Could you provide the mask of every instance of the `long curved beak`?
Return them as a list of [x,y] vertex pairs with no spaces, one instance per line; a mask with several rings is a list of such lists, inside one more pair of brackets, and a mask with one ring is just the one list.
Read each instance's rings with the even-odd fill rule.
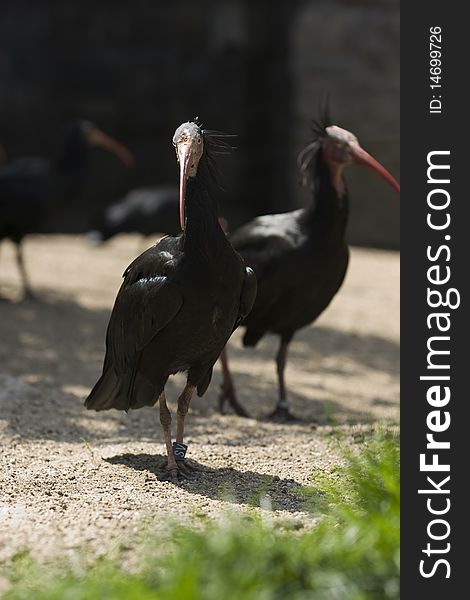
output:
[[189,145],[185,144],[181,144],[178,148],[178,159],[180,167],[180,190],[179,199],[180,221],[181,230],[185,230],[185,200],[186,184],[188,176],[188,170],[191,160],[191,149]]
[[88,134],[88,140],[91,145],[102,148],[111,152],[127,167],[133,167],[135,164],[135,159],[128,149],[122,144],[110,136],[106,134],[97,128],[93,128]]
[[354,145],[351,149],[354,159],[357,164],[361,164],[370,168],[377,172],[381,177],[399,193],[400,193],[400,185],[396,179],[391,175],[392,174],[376,160],[358,145]]

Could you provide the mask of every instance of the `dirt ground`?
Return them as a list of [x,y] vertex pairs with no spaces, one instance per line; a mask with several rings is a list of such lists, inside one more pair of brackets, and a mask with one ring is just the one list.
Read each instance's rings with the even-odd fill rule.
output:
[[[41,560],[85,546],[93,553],[104,553],[117,544],[131,544],[144,522],[159,525],[174,520],[191,522],[202,516],[216,517],[230,510],[247,509],[264,512],[271,507],[279,518],[307,522],[310,518],[302,504],[298,487],[309,482],[313,472],[330,468],[340,460],[333,432],[340,427],[349,433],[382,421],[398,423],[399,369],[399,254],[354,248],[346,283],[331,306],[315,325],[298,333],[292,345],[286,373],[293,411],[305,421],[293,424],[275,424],[262,418],[275,406],[276,381],[273,357],[277,346],[276,338],[265,338],[257,350],[242,349],[238,332],[230,342],[230,355],[240,399],[253,418],[219,415],[216,408],[220,376],[218,366],[206,396],[194,399],[187,420],[188,457],[215,470],[178,486],[158,480],[165,452],[156,409],[141,409],[127,415],[116,411],[98,414],[85,411],[82,402],[101,371],[105,330],[122,272],[134,256],[151,243],[135,235],[119,236],[103,247],[94,247],[81,236],[29,237],[25,244],[26,261],[38,301],[21,301],[19,280],[11,244],[5,242],[0,250],[0,295],[13,301],[0,301],[0,560],[7,560],[25,548]],[[169,385],[167,397],[174,402],[183,380],[177,376]]]

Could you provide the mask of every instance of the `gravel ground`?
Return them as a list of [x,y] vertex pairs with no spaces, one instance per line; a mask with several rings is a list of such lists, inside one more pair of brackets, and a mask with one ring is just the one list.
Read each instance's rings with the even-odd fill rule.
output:
[[[103,247],[93,247],[81,236],[31,236],[25,243],[26,260],[38,301],[21,301],[12,245],[3,244],[0,265],[0,294],[11,302],[0,301],[0,560],[8,560],[18,552],[28,548],[39,561],[86,546],[90,553],[104,553],[117,544],[130,546],[145,522],[157,527],[175,520],[190,523],[205,515],[216,518],[230,510],[266,511],[271,507],[276,518],[312,523],[300,500],[299,487],[309,482],[313,472],[329,469],[341,461],[333,433],[339,428],[350,434],[381,422],[398,423],[399,371],[399,257],[396,253],[353,248],[350,268],[345,285],[327,312],[312,326],[298,333],[291,347],[287,376],[293,411],[304,421],[285,425],[268,422],[264,417],[274,406],[277,390],[273,359],[277,342],[274,338],[264,339],[257,350],[242,349],[238,332],[230,343],[230,355],[240,399],[253,418],[218,415],[216,408],[220,377],[218,367],[206,397],[194,399],[187,419],[188,457],[212,470],[178,486],[158,480],[164,458],[164,446],[156,409],[143,409],[126,415],[115,411],[97,414],[85,411],[82,402],[101,370],[105,328],[123,270],[134,256],[151,243],[135,235],[119,236]],[[184,380],[178,375],[170,383],[167,396],[173,403]]]

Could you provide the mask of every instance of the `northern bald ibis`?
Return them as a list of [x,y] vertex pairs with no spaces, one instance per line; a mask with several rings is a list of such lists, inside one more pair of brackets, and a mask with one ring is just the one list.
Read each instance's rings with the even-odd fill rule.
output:
[[[256,280],[251,269],[246,267],[242,258],[233,249],[218,221],[216,204],[208,189],[214,166],[214,154],[226,148],[222,135],[201,128],[197,121],[183,123],[176,129],[173,140],[180,169],[180,221],[182,233],[179,237],[165,237],[134,260],[124,272],[124,280],[117,296],[107,330],[103,373],[86,400],[85,407],[99,411],[113,408],[127,410],[153,405],[159,400],[160,416],[168,458],[166,478],[174,482],[190,473],[190,466],[185,462],[184,421],[194,389],[202,397],[210,383],[213,366],[233,331],[250,311],[256,292]],[[169,376],[182,371],[187,373],[187,382],[178,400],[176,438],[172,445],[171,416],[166,402],[165,386]]]
[[60,153],[56,161],[35,157],[18,159],[10,162],[0,169],[0,241],[5,238],[11,239],[16,245],[17,262],[22,278],[25,296],[33,297],[24,264],[21,242],[26,234],[42,232],[43,224],[51,212],[74,198],[79,198],[86,182],[88,170],[89,147],[101,147],[113,153],[127,166],[132,166],[133,158],[129,151],[121,144],[100,130],[97,126],[86,120],[80,120],[70,124],[64,132]]
[[[120,233],[139,233],[145,236],[160,234],[176,235],[180,232],[179,217],[179,193],[176,187],[162,185],[148,188],[139,188],[129,191],[124,198],[106,208],[97,229],[88,233],[90,239],[99,242],[105,242]],[[227,228],[227,221],[219,215],[219,221],[225,232]]]
[[[230,237],[231,243],[254,271],[258,281],[258,292],[252,311],[242,324],[245,329],[243,346],[254,346],[268,333],[279,336],[280,344],[276,359],[279,393],[277,404],[271,417],[286,420],[293,418],[290,412],[284,376],[288,347],[296,331],[312,323],[327,307],[342,285],[348,267],[349,251],[345,239],[349,208],[348,194],[343,174],[344,167],[351,164],[366,166],[374,170],[399,193],[399,184],[390,173],[362,148],[354,134],[331,123],[327,116],[323,123],[314,124],[315,140],[308,145],[299,156],[299,166],[303,176],[313,176],[313,196],[311,204],[305,208],[286,213],[261,216],[239,228]],[[218,404],[222,413],[227,400],[238,415],[246,416],[246,412],[237,399],[225,349],[221,357],[223,380]]]
[[108,206],[104,211],[96,231],[91,232],[92,236],[99,241],[106,241],[120,233],[140,233],[146,236],[159,233],[177,235],[179,231],[179,218],[178,214],[179,196],[177,187],[163,185],[151,187],[134,189],[129,192],[120,200]]

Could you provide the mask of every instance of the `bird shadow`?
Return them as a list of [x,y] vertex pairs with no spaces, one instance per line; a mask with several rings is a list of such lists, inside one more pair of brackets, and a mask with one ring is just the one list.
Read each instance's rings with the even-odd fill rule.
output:
[[[232,467],[207,469],[200,463],[193,460],[188,462],[202,470],[197,472],[194,478],[188,479],[181,479],[177,484],[190,493],[204,496],[210,499],[218,500],[240,505],[256,507],[265,505],[274,510],[281,510],[296,513],[306,509],[306,497],[302,494],[303,486],[291,478],[287,479],[251,471],[241,471]],[[165,474],[166,457],[162,455],[153,455],[146,453],[133,454],[129,452],[102,459],[108,463],[114,465],[121,465],[134,470],[144,472],[158,480],[162,479]]]

